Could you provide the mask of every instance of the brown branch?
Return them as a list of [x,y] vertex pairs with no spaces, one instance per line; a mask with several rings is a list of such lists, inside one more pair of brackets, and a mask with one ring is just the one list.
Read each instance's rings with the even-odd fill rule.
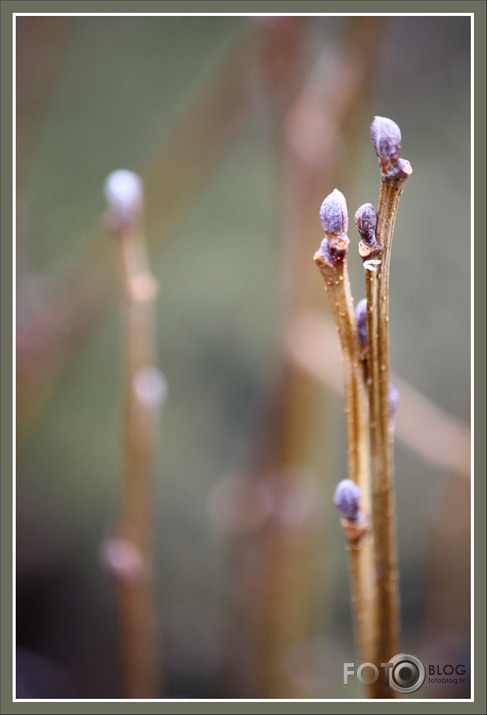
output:
[[[151,469],[157,407],[163,392],[162,376],[155,367],[155,330],[153,310],[157,289],[157,284],[149,269],[144,236],[140,219],[141,187],[136,176],[129,172],[114,172],[107,180],[106,191],[110,206],[108,223],[113,232],[123,294],[123,306],[125,341],[126,412],[125,417],[125,473],[119,538],[111,541],[108,562],[118,579],[118,590],[123,664],[126,690],[128,698],[154,698],[158,696],[158,681],[154,609],[152,599],[151,578],[152,572],[151,515]],[[121,562],[124,568],[116,568]]]
[[[371,128],[371,136],[381,164],[381,184],[377,218],[376,235],[372,236],[368,227],[363,227],[360,250],[366,271],[367,311],[367,379],[369,394],[371,447],[373,482],[374,530],[378,608],[378,649],[379,663],[388,661],[400,651],[399,580],[397,549],[393,454],[393,432],[390,428],[389,386],[390,382],[389,357],[389,270],[392,241],[399,200],[406,181],[412,172],[409,162],[399,159],[400,131],[396,124],[390,120],[376,116]],[[367,248],[375,252],[377,265],[371,264]],[[383,698],[394,693],[384,684]]]
[[[346,259],[349,240],[346,235],[347,222],[344,196],[335,190],[322,205],[321,217],[326,237],[314,258],[323,278],[339,339],[341,349],[347,426],[348,466],[350,480],[360,488],[361,506],[367,519],[371,521],[371,505],[370,500],[371,484],[368,427],[368,413],[367,396],[362,374],[361,350],[349,282]],[[352,599],[359,654],[362,662],[376,662],[376,625],[377,621],[373,550],[372,539],[368,530],[361,530],[358,538],[345,530],[350,544],[350,569],[352,585]],[[368,696],[375,697],[375,686],[367,688]]]
[[[248,82],[249,72],[248,67],[254,55],[252,32],[248,28],[234,38],[233,43],[221,50],[211,69],[197,87],[161,145],[151,154],[146,172],[146,205],[145,222],[152,241],[165,241],[177,222],[194,200],[200,189],[231,145],[249,110]],[[104,239],[103,232],[97,225],[87,241],[74,272],[88,275],[93,285],[90,289],[90,298],[96,297],[97,304],[87,316],[80,342],[75,340],[62,351],[57,350],[47,369],[38,373],[35,383],[20,384],[20,389],[29,396],[19,404],[18,415],[26,438],[35,424],[39,420],[58,386],[61,377],[74,361],[81,342],[89,338],[98,324],[98,320],[110,304],[116,289],[111,270],[112,257]],[[31,57],[22,52],[19,58],[19,92],[30,97],[32,90],[28,72]],[[17,147],[30,146],[30,117],[21,101],[19,107],[22,115],[17,134]],[[36,31],[36,24],[21,22],[21,44],[31,40]],[[26,367],[33,371],[39,363],[38,355],[31,349],[26,357]],[[56,30],[61,41],[61,25],[53,23],[60,18],[44,18],[43,31],[52,25],[47,20],[53,20],[51,33]],[[52,81],[53,71],[45,69],[46,80]],[[43,47],[46,40],[55,38],[52,34],[41,38]],[[66,284],[71,285],[71,271],[67,271]],[[53,342],[52,327],[47,340]],[[24,165],[23,155],[18,160]],[[18,382],[24,377],[21,371]],[[60,56],[56,50],[56,61]],[[23,21],[30,18],[18,18]]]

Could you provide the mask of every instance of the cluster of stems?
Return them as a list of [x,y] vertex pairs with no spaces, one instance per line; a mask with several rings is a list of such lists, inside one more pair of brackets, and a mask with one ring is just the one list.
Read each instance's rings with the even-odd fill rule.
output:
[[399,200],[406,181],[412,172],[410,164],[399,157],[401,134],[398,126],[388,118],[375,117],[371,127],[371,137],[380,162],[381,182],[377,213],[371,203],[360,206],[355,215],[355,222],[360,235],[359,253],[364,265],[366,299],[354,310],[347,270],[348,236],[348,219],[345,198],[336,188],[323,202],[319,216],[326,235],[314,259],[323,277],[339,339],[342,356],[346,410],[349,478],[340,482],[335,495],[335,503],[342,516],[342,525],[349,544],[353,607],[360,660],[376,664],[382,674],[377,682],[367,688],[367,694],[374,698],[393,697],[398,694],[385,683],[385,672],[379,668],[400,651],[399,600],[393,462],[393,414],[397,406],[398,392],[389,380],[389,271],[392,239]]

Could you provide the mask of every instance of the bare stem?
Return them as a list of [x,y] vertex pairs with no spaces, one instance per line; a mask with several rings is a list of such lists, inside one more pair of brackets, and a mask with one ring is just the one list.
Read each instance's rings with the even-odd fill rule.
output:
[[376,328],[370,377],[371,381],[370,394],[374,396],[374,426],[371,432],[374,484],[373,488],[376,568],[377,574],[379,624],[379,656],[387,660],[400,651],[399,628],[399,598],[394,486],[393,433],[390,427],[389,384],[390,380],[389,361],[389,269],[392,238],[399,200],[406,176],[400,181],[394,179],[382,183],[378,211],[377,237],[383,248],[382,263],[377,273],[377,288],[375,278],[371,282],[378,305],[373,305],[374,315],[368,313],[371,335]]
[[[340,254],[336,260],[330,259],[322,248],[315,254],[314,259],[323,277],[339,338],[342,356],[345,393],[345,408],[347,420],[348,461],[349,477],[361,489],[363,510],[370,520],[371,510],[370,495],[371,487],[368,428],[368,415],[367,396],[362,374],[361,348],[355,318],[345,257],[348,241],[347,237],[342,237],[334,244]],[[349,542],[353,611],[359,652],[362,662],[376,662],[376,614],[373,543],[369,529],[361,529],[357,532],[350,531],[348,523],[342,522]],[[375,697],[375,685],[367,688],[368,696]]]
[[151,473],[154,432],[157,415],[157,405],[144,388],[144,376],[153,368],[155,361],[154,337],[155,333],[153,310],[157,287],[156,281],[149,271],[144,237],[137,219],[117,228],[114,238],[120,267],[120,276],[123,293],[123,308],[125,328],[125,370],[126,392],[125,435],[125,467],[120,528],[117,548],[124,567],[116,572],[119,604],[122,656],[127,698],[154,698],[159,695],[157,665],[154,610],[151,585],[152,561],[151,529]]

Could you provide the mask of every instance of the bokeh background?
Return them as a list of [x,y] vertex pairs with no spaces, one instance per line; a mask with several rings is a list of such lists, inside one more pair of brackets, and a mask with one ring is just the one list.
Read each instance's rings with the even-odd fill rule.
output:
[[[146,223],[152,269],[160,284],[157,302],[157,359],[170,387],[158,428],[153,490],[156,609],[161,698],[360,698],[357,682],[343,686],[343,663],[354,660],[346,548],[331,498],[337,482],[346,475],[345,427],[337,343],[321,278],[311,258],[322,238],[318,214],[321,201],[336,186],[346,193],[350,216],[360,204],[378,199],[379,171],[368,131],[374,114],[392,117],[403,130],[403,155],[414,166],[400,205],[393,250],[391,284],[391,360],[403,397],[397,424],[396,470],[404,652],[416,654],[424,663],[466,665],[465,683],[426,684],[412,697],[469,697],[470,601],[470,490],[469,486],[470,334],[470,19],[466,17],[20,17],[17,25],[17,697],[123,698],[113,584],[99,556],[103,541],[116,531],[121,493],[123,400],[121,307],[111,240],[103,230],[103,180],[115,168],[139,171],[146,186]],[[363,297],[363,279],[354,226],[350,227],[350,269],[355,300]]]

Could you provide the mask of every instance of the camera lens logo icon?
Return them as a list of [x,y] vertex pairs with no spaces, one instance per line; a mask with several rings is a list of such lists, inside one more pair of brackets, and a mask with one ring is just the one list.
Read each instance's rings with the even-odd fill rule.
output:
[[426,675],[425,665],[415,656],[401,653],[393,657],[389,662],[389,686],[400,693],[406,694],[415,692],[423,685]]

